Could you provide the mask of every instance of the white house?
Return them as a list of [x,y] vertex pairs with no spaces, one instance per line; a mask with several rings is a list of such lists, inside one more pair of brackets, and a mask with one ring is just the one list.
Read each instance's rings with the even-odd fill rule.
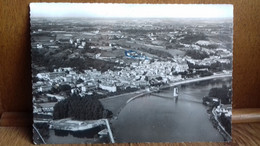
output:
[[115,85],[109,85],[99,84],[99,88],[102,88],[100,89],[106,90],[110,92],[116,92],[117,90]]

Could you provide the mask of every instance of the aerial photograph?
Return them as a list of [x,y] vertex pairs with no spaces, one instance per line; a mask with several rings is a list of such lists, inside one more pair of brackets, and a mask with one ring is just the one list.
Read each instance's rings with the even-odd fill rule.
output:
[[32,75],[33,137],[33,143],[38,144],[69,144],[92,143],[139,143],[154,142],[172,143],[189,142],[231,142],[232,92],[233,48],[233,5],[227,4],[139,4],[85,3],[30,3],[31,66]]

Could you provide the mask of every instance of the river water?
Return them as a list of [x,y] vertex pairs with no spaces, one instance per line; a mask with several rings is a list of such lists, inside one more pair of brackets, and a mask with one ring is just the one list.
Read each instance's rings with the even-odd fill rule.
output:
[[226,78],[222,79],[217,79],[192,83],[185,85],[179,86],[179,96],[177,101],[172,98],[173,92],[173,88],[166,89],[157,93],[147,95],[137,98],[129,103],[122,109],[117,118],[118,119],[112,121],[112,128],[115,141],[119,143],[130,142],[189,142],[208,141],[217,142],[224,141],[224,139],[217,129],[213,127],[212,123],[209,119],[210,116],[207,112],[207,107],[202,104],[202,97],[208,95],[209,89],[216,87],[222,87],[222,85],[231,85],[231,78]]

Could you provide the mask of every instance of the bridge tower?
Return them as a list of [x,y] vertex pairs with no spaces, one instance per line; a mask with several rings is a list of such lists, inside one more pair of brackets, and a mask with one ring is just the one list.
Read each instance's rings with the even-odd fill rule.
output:
[[179,90],[177,86],[175,86],[173,90],[173,96],[176,100],[178,98]]

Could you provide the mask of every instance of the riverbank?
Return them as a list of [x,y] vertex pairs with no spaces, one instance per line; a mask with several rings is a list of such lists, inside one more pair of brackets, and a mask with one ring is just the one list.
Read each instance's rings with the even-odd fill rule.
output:
[[211,119],[214,127],[219,130],[219,131],[225,139],[225,141],[231,141],[232,139],[231,135],[226,131],[224,127],[219,120],[216,112],[216,108],[214,107],[211,112]]
[[207,80],[223,78],[232,77],[232,74],[227,73],[223,73],[221,74],[217,74],[210,76],[198,78],[192,79],[182,80],[177,82],[171,83],[169,85],[158,88],[160,89],[148,90],[141,90],[134,92],[124,94],[120,95],[113,96],[101,99],[99,99],[102,104],[104,107],[104,108],[109,110],[113,113],[113,117],[116,118],[116,117],[124,106],[128,103],[135,99],[139,97],[141,97],[146,94],[149,94],[153,92],[157,91],[161,89],[169,88],[173,86],[178,86],[195,82],[203,81]]
[[207,112],[207,107],[202,104],[202,100],[203,96],[207,95],[211,88],[220,87],[224,84],[229,85],[231,84],[231,79],[221,79],[228,76],[221,76],[221,78],[212,78],[213,80],[205,82],[205,78],[201,81],[188,82],[185,86],[179,86],[179,97],[177,101],[170,98],[164,98],[172,96],[172,92],[173,88],[167,88],[159,92],[150,94],[146,93],[140,94],[125,101],[127,104],[122,108],[118,115],[113,115],[117,117],[111,120],[111,125],[116,142],[183,142],[204,141],[221,142],[225,141],[222,135],[218,130],[214,128],[210,119],[210,116]]

